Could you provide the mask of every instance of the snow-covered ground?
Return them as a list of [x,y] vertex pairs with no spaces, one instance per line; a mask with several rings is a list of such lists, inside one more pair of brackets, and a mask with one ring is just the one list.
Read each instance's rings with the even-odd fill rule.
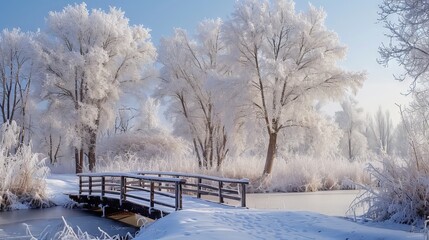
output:
[[75,192],[79,191],[78,190],[78,177],[74,174],[50,174],[47,179],[47,183],[48,193],[49,194],[52,201],[57,205],[63,205],[69,202],[70,201],[67,195],[65,194]]
[[[363,222],[357,223],[344,218],[329,216],[313,212],[260,209],[222,208],[208,208],[190,209],[175,212],[143,228],[136,239],[254,239],[369,239],[424,239],[424,233],[410,232],[411,226],[386,223],[379,223]],[[68,198],[64,193],[77,191],[77,177],[73,175],[55,174],[48,178],[48,190],[56,204],[63,204],[68,202]],[[81,218],[81,225],[87,225],[85,218]],[[267,195],[266,201],[269,201],[272,195]],[[102,229],[108,226],[98,226]],[[0,229],[4,226],[0,225]]]
[[401,230],[387,229],[402,227],[388,224],[381,224],[382,228],[378,227],[369,223],[361,224],[337,217],[331,217],[317,213],[307,212],[276,211],[249,209],[191,209],[172,213],[166,217],[155,222],[142,231],[136,239],[253,239],[322,239],[377,240],[385,239],[388,240],[423,239],[423,234],[419,233],[412,233]]

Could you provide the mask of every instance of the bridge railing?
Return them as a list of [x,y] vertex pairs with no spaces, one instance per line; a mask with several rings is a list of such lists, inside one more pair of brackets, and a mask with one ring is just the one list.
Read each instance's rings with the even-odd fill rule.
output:
[[[145,171],[135,172],[135,173],[143,176],[152,177],[157,177],[164,178],[162,177],[177,178],[185,180],[182,190],[185,194],[194,195],[198,198],[205,196],[214,196],[219,203],[225,203],[225,199],[234,200],[239,202],[241,207],[246,207],[246,187],[249,183],[249,179],[235,179],[225,178],[195,174],[172,172],[161,172]],[[170,184],[163,182],[159,182],[155,187],[160,191],[170,191],[175,187]]]
[[[139,174],[125,173],[83,173],[78,174],[79,180],[79,195],[98,195],[102,198],[108,194],[119,197],[119,205],[122,206],[123,202],[129,200],[138,200],[148,202],[150,207],[153,208],[156,204],[171,208],[178,210],[182,209],[182,191],[183,186],[186,182],[186,180],[182,178],[151,176],[147,176]],[[162,192],[155,186],[167,185],[172,186],[169,192]],[[165,197],[168,199],[173,199],[174,204],[171,204],[172,200],[160,200],[161,196]],[[136,194],[140,191],[149,193],[148,195]]]

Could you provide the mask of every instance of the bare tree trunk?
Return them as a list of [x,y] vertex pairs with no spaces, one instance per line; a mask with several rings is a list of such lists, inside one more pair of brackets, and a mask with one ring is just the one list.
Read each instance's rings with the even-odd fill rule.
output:
[[200,154],[198,148],[197,143],[195,138],[193,138],[193,142],[195,154],[197,155],[198,163],[200,170],[202,167],[202,162]]
[[267,151],[265,166],[264,168],[263,175],[264,176],[271,174],[274,160],[276,154],[277,138],[277,132],[273,132],[275,133],[270,133],[269,138],[269,143]]
[[49,137],[49,148],[48,153],[51,165],[52,164],[54,163],[53,156],[53,147],[52,134],[50,134]]
[[61,144],[61,140],[62,138],[60,135],[59,140],[59,141],[55,151],[54,158],[54,159],[55,164],[58,160],[58,155]]
[[353,155],[352,154],[352,145],[351,134],[351,130],[350,130],[348,138],[348,146],[349,160],[352,160]]
[[76,174],[78,173],[82,173],[83,169],[83,160],[82,162],[83,156],[83,152],[82,148],[79,152],[79,150],[76,146],[75,148],[75,162]]
[[93,172],[95,167],[96,161],[96,146],[97,134],[97,130],[91,129],[90,132],[89,146],[88,151],[89,149],[88,154],[89,169],[92,173]]
[[[94,129],[90,128],[89,130],[89,134],[90,138],[89,140],[88,155],[89,169],[92,173],[95,169],[96,161],[96,144],[97,140],[98,130],[100,119],[100,112],[98,112],[98,115],[96,120],[95,121],[95,127]],[[101,109],[100,105],[98,104],[97,103],[98,109]]]

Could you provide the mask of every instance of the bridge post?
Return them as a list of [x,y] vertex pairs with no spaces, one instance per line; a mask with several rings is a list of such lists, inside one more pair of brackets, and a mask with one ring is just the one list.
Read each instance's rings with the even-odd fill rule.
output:
[[89,183],[88,184],[89,188],[88,192],[89,191],[88,195],[91,195],[92,193],[92,178],[90,175],[88,178]]
[[150,183],[150,207],[153,208],[154,206],[154,183],[152,180]]
[[[159,182],[158,185],[158,191],[162,191],[162,187],[161,189],[162,185],[162,182]],[[160,179],[162,175],[160,174],[158,174],[158,176]]]
[[219,199],[219,203],[224,203],[224,199],[222,194],[223,182],[221,181],[217,182],[219,183],[219,193],[218,191]]
[[240,188],[241,192],[241,207],[246,207],[246,185],[245,183],[241,183],[240,185],[241,189]]
[[105,194],[105,176],[102,176],[101,179],[101,198],[102,200]]
[[197,198],[201,198],[201,191],[202,187],[201,189],[202,180],[199,176],[197,186]]
[[121,176],[120,185],[121,185],[120,194],[120,205],[122,208],[122,202],[126,200],[126,178],[123,176]]
[[182,209],[182,186],[181,182],[176,182],[175,185],[175,210],[177,211]]
[[82,177],[83,176],[79,175],[79,195],[83,194],[82,193]]

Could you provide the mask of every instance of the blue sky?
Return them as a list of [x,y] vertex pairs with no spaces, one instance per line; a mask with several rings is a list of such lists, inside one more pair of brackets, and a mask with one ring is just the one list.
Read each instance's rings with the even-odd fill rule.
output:
[[[384,68],[375,61],[378,56],[377,50],[380,43],[387,40],[383,35],[384,29],[377,21],[378,5],[382,0],[312,0],[306,1],[296,0],[296,7],[298,11],[305,11],[309,3],[322,8],[328,13],[326,23],[328,28],[338,33],[342,43],[348,46],[348,52],[347,59],[340,64],[347,69],[354,70],[365,70],[368,74],[368,78],[363,87],[358,93],[357,98],[361,106],[369,112],[375,112],[380,105],[389,110],[397,122],[399,117],[395,103],[403,103],[407,100],[399,93],[407,91],[407,84],[395,81],[392,76],[394,72],[398,73],[398,67]],[[86,2],[89,8],[97,8],[106,9],[110,6],[115,6],[122,9],[130,20],[130,24],[141,24],[151,29],[152,38],[155,45],[158,45],[160,37],[171,35],[174,27],[180,27],[192,32],[200,21],[206,18],[219,18],[226,19],[233,10],[236,0],[93,0]],[[21,0],[0,0],[1,4],[0,13],[0,29],[19,27],[25,31],[34,31],[39,28],[43,30],[45,19],[49,11],[61,11],[67,4],[82,3],[78,1],[54,0],[39,0],[35,1]],[[335,106],[329,105],[326,109],[331,112],[335,111]]]

